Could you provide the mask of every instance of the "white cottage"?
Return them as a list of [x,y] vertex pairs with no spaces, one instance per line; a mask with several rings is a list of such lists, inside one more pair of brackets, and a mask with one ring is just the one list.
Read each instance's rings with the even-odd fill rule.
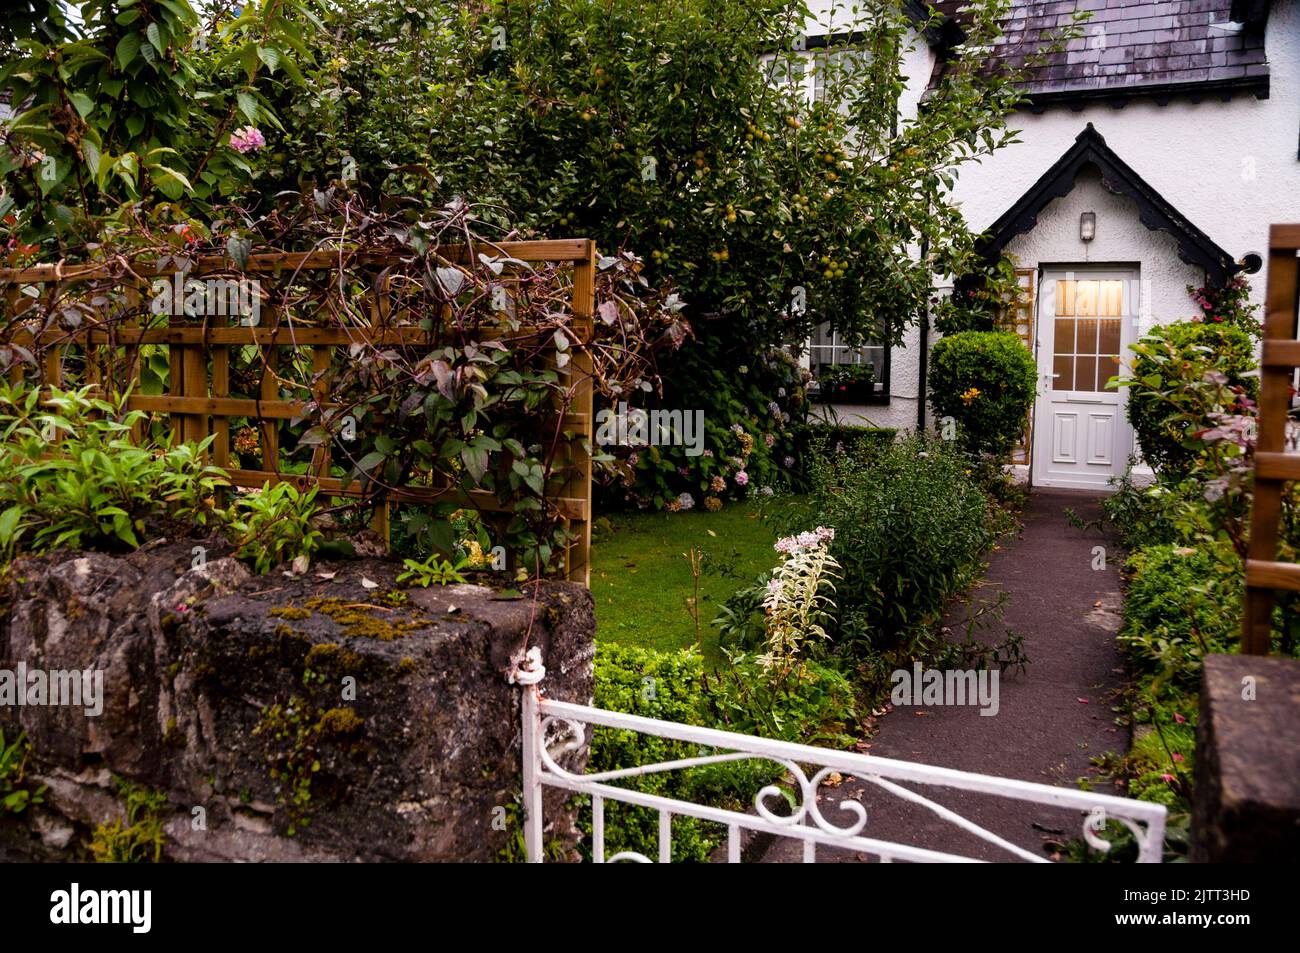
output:
[[[1027,103],[1011,121],[1023,140],[962,171],[954,196],[973,229],[986,230],[985,249],[1014,255],[1028,294],[1021,330],[1037,355],[1041,379],[1030,439],[1019,460],[1037,485],[1092,488],[1123,472],[1135,445],[1124,407],[1126,394],[1103,389],[1129,344],[1152,326],[1193,316],[1185,288],[1259,270],[1271,223],[1300,221],[1300,3],[1276,0],[1014,0],[1003,40],[990,56],[1019,66],[1045,31],[1067,25],[1076,9],[1092,11],[1081,37],[1028,72]],[[906,428],[925,423],[925,357],[935,332],[916,326],[901,347],[869,349],[857,356],[823,333],[813,340],[812,365],[867,359],[878,366],[875,393],[862,404],[832,406],[842,422]],[[917,39],[904,64],[910,85],[900,108],[905,122],[944,67],[943,44],[960,41],[961,2],[939,2],[947,28]],[[809,28],[809,47],[844,40],[852,19],[821,0],[822,10]],[[1263,303],[1263,274],[1252,278],[1254,300]]]

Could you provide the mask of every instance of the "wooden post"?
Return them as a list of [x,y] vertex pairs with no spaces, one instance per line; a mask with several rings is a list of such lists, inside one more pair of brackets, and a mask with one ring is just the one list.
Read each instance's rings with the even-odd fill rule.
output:
[[[264,402],[279,401],[279,387],[276,373],[279,367],[279,351],[276,345],[272,344],[263,349],[264,367],[259,387],[259,397]],[[264,471],[278,472],[278,420],[263,418],[259,422],[262,447],[262,465]]]
[[593,243],[588,242],[585,257],[574,264],[572,297],[573,331],[578,340],[573,348],[570,363],[570,378],[574,384],[574,397],[569,409],[570,414],[582,420],[575,439],[570,441],[568,461],[572,473],[561,495],[582,500],[584,510],[580,520],[570,521],[569,528],[573,537],[566,548],[566,578],[589,585],[590,574],[591,502],[591,454],[594,437],[593,422],[593,360],[591,352],[595,298],[596,251]]
[[[212,348],[211,369],[211,392],[214,399],[224,399],[230,396],[230,344],[217,344]],[[229,469],[231,464],[230,451],[231,447],[229,416],[214,413],[212,417],[212,432],[214,437],[211,449],[213,462],[220,468]],[[228,317],[219,316],[213,319],[216,327],[224,327],[229,324]]]
[[1243,654],[1267,655],[1271,648],[1273,589],[1300,590],[1300,567],[1277,563],[1278,534],[1284,483],[1300,477],[1300,456],[1285,453],[1285,430],[1290,408],[1290,389],[1296,364],[1300,363],[1300,350],[1296,345],[1297,285],[1297,250],[1300,246],[1300,226],[1275,226],[1271,228],[1260,399],[1258,406],[1254,490],[1249,547],[1245,573],[1246,589],[1241,648]]

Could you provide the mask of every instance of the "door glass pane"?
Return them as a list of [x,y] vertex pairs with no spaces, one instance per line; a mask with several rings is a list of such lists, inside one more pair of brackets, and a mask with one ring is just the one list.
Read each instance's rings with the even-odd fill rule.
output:
[[1079,318],[1078,323],[1076,353],[1094,355],[1098,353],[1098,320],[1094,318]]
[[1099,316],[1114,317],[1123,316],[1123,282],[1119,280],[1105,280],[1100,282],[1100,289],[1097,313]]
[[1098,358],[1098,391],[1107,390],[1106,385],[1110,378],[1116,376],[1120,373],[1120,355],[1103,355]]
[[1076,370],[1074,391],[1096,391],[1096,379],[1097,357],[1080,355],[1076,359]]
[[1057,280],[1056,285],[1057,289],[1056,296],[1056,314],[1062,316],[1074,316],[1075,281]]
[[1117,354],[1120,350],[1121,328],[1120,318],[1104,318],[1099,320],[1100,332],[1098,351],[1105,354]]
[[1098,281],[1076,281],[1075,313],[1079,316],[1095,316],[1097,312]]
[[1054,340],[1053,355],[1070,354],[1074,353],[1075,333],[1075,320],[1057,318],[1055,322]]
[[1073,390],[1073,357],[1068,356],[1055,356],[1053,360],[1053,372],[1056,376],[1052,382],[1052,390]]

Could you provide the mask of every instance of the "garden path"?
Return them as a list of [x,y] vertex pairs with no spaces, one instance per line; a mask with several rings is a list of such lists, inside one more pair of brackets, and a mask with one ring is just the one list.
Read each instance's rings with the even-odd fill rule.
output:
[[[1000,676],[998,714],[982,717],[978,706],[897,706],[879,719],[877,733],[861,747],[866,753],[1053,785],[1075,786],[1080,777],[1092,777],[1094,791],[1123,794],[1106,781],[1099,781],[1090,759],[1109,752],[1126,753],[1129,733],[1115,724],[1114,695],[1124,682],[1122,662],[1113,637],[1121,625],[1120,558],[1115,543],[1093,526],[1084,530],[1071,525],[1065,512],[1070,508],[1086,522],[1100,519],[1101,510],[1095,493],[1038,489],[1031,494],[1023,513],[1023,536],[1005,539],[989,560],[989,569],[973,596],[987,603],[996,599],[999,590],[1008,593],[1003,621],[975,634],[982,641],[998,640],[1007,628],[1022,635],[1029,663],[1023,673],[1011,669]],[[868,823],[862,834],[989,860],[1015,860],[1013,856],[938,818],[934,813],[853,778],[834,788],[823,786],[820,801],[825,818],[834,823],[852,820],[835,806],[848,797],[867,807]],[[1044,845],[1080,837],[1081,814],[984,795],[909,785],[937,802],[1022,847],[1045,856]],[[768,862],[799,861],[802,849],[798,843],[782,837],[766,845],[755,840],[746,856]],[[950,610],[948,621],[954,641],[965,639],[967,607],[959,603]],[[864,854],[819,847],[820,862],[865,861]],[[1094,569],[1096,546],[1105,546],[1105,569]]]

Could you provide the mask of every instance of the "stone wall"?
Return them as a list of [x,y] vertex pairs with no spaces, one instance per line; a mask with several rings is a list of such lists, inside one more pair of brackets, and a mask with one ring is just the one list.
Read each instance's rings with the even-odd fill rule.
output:
[[1287,658],[1238,655],[1208,655],[1204,662],[1198,724],[1190,860],[1197,862],[1265,862],[1292,863],[1300,849],[1300,661]]
[[[102,711],[94,715],[94,675],[86,680],[81,705],[21,704],[0,692],[0,725],[9,741],[23,730],[31,744],[26,785],[44,785],[43,803],[0,820],[0,858],[79,859],[107,849],[106,830],[136,837],[156,818],[165,833],[164,858],[182,861],[265,860],[366,861],[490,860],[516,852],[519,839],[520,690],[506,680],[528,647],[539,646],[549,673],[544,686],[551,698],[591,703],[594,622],[590,593],[576,583],[545,583],[522,598],[474,585],[405,589],[394,584],[401,565],[376,559],[316,565],[304,576],[252,576],[214,542],[197,569],[191,542],[152,545],[127,556],[60,554],[18,562],[0,599],[0,674],[26,668],[27,701],[42,700],[31,686],[48,671],[102,672]],[[548,840],[571,848],[577,835],[557,791],[547,810]],[[163,806],[126,817],[127,793],[153,795]],[[586,747],[567,755],[576,771],[585,765]]]

